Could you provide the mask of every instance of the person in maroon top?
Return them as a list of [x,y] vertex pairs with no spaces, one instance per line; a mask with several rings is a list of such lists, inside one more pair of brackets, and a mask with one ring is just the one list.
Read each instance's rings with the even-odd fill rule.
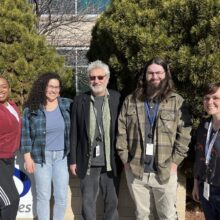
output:
[[14,163],[15,152],[19,147],[20,143],[21,125],[21,120],[19,111],[15,103],[11,100],[9,100],[10,87],[8,81],[2,76],[0,76],[0,220],[15,220],[16,218],[19,202],[19,195],[17,190],[13,179]]

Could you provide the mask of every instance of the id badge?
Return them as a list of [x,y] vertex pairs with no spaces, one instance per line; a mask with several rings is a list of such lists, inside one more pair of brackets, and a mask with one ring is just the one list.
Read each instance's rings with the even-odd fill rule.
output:
[[153,148],[154,148],[152,143],[147,143],[146,146],[146,155],[151,155],[152,157],[153,153]]
[[204,182],[204,186],[203,193],[204,198],[206,198],[206,200],[209,200],[210,192],[210,185],[206,182]]
[[96,157],[100,156],[100,145],[97,145],[95,148],[95,153]]

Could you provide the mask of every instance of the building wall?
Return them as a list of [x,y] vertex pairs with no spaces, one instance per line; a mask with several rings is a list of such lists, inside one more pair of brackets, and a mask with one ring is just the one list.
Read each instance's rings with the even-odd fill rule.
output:
[[[81,210],[81,200],[82,202],[81,195],[79,185],[79,179],[75,177],[71,176],[70,181],[70,186],[68,196],[68,203],[67,212],[65,218],[65,220],[80,220],[81,218],[80,212]],[[127,186],[124,171],[123,173],[120,186],[119,199],[119,205],[118,205],[120,220],[135,220],[135,211],[134,204],[130,196]],[[186,196],[185,185],[186,187],[185,181],[185,177],[181,175],[179,175],[179,184],[177,192],[177,208],[178,212],[179,220],[184,220],[185,218],[185,212]],[[102,220],[103,218],[103,201],[101,195],[99,195],[97,203],[97,220]]]
[[[67,208],[65,218],[65,220],[81,220],[81,203],[82,201],[80,189],[79,179],[70,175],[70,182],[68,192],[67,204]],[[130,196],[127,186],[124,172],[123,171],[121,182],[119,196],[119,203],[118,208],[119,212],[120,220],[135,220],[135,211],[134,204]],[[186,200],[185,181],[185,177],[180,175],[179,178],[179,184],[177,192],[177,208],[179,219],[180,220],[185,220],[185,208]],[[100,194],[97,201],[97,220],[102,220],[103,218],[103,200]],[[29,220],[27,219],[22,219],[18,218],[21,220]]]

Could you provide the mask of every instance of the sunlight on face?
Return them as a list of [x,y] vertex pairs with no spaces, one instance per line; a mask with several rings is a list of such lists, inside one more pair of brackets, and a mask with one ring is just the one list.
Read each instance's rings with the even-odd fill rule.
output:
[[156,87],[158,87],[163,80],[164,80],[166,76],[164,68],[160,65],[156,64],[152,64],[148,66],[146,74],[146,79],[148,83]]
[[52,101],[56,100],[60,95],[60,85],[59,80],[55,79],[50,79],[47,86],[46,90],[46,94],[47,100],[51,102]]
[[0,103],[1,103],[5,104],[7,101],[9,96],[10,90],[8,82],[7,83],[6,79],[2,78],[0,78]]
[[210,115],[220,115],[220,88],[213,94],[208,94],[204,96],[203,101],[204,110]]
[[89,74],[89,85],[91,89],[93,94],[96,96],[103,96],[105,95],[107,86],[109,81],[109,77],[102,68],[94,68],[96,69],[92,69]]

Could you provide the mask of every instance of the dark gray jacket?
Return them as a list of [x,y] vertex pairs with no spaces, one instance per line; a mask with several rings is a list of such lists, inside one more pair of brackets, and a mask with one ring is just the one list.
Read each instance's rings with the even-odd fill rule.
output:
[[[86,92],[86,93],[79,95],[75,97],[73,106],[72,107],[71,127],[70,150],[70,164],[77,164],[77,174],[80,178],[84,178],[87,171],[90,154],[90,149],[91,145],[89,135],[89,127],[90,105],[90,100],[91,92]],[[109,103],[111,118],[110,134],[111,138],[110,155],[111,165],[114,175],[117,176],[117,174],[121,169],[121,163],[120,159],[117,154],[115,147],[116,141],[117,123],[117,119],[119,111],[120,105],[120,94],[113,90],[108,90],[109,94]]]

